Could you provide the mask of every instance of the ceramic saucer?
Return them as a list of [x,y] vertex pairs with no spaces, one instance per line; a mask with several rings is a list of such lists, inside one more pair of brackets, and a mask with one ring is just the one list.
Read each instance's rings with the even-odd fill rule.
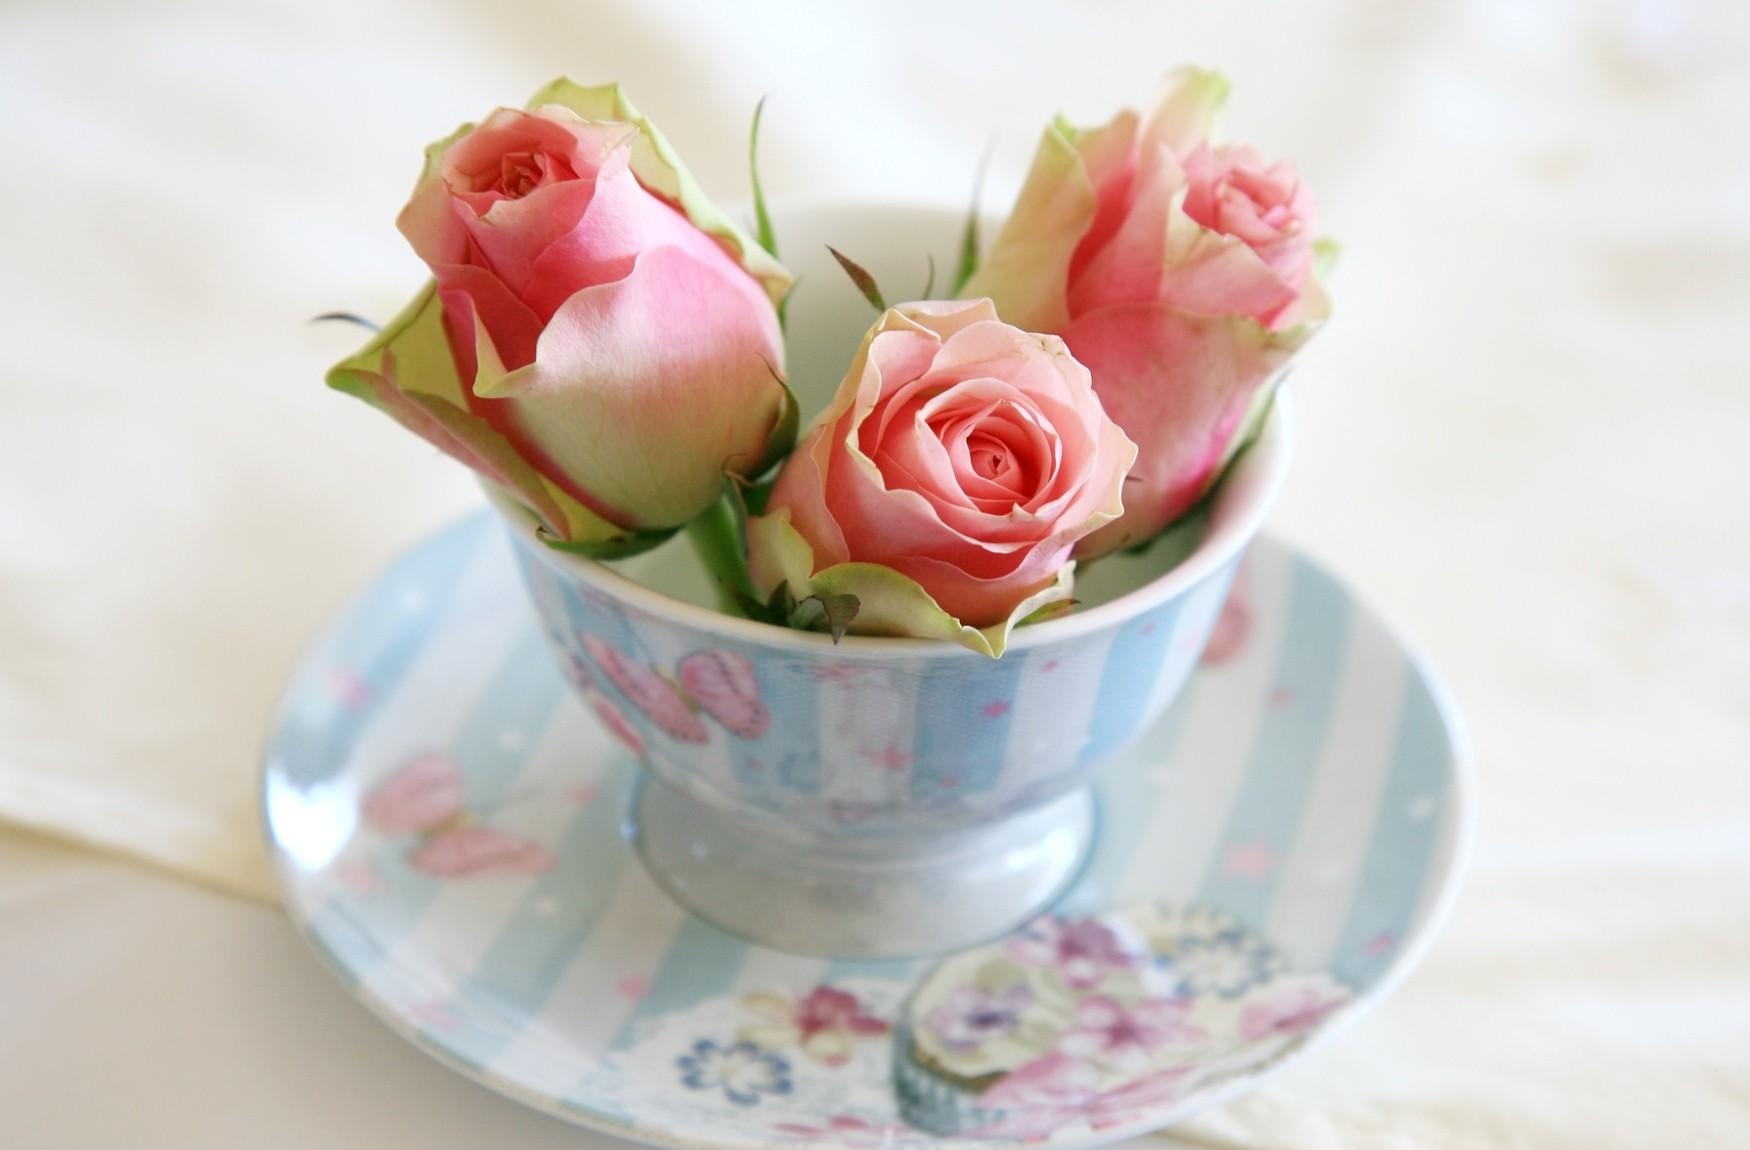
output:
[[1246,1089],[1389,993],[1426,946],[1454,889],[1470,794],[1453,714],[1425,665],[1348,590],[1292,549],[1266,538],[1253,547],[1205,659],[1179,702],[1098,787],[1099,840],[1088,869],[1049,915],[1006,940],[940,961],[850,962],[797,957],[757,948],[684,913],[647,876],[624,837],[637,763],[560,678],[494,524],[480,515],[416,546],[342,612],[297,669],[270,744],[263,788],[267,828],[289,916],[350,991],[394,1029],[464,1074],[528,1104],[595,1129],[645,1142],[690,1147],[989,1145],[1020,1140],[1068,1149],[1157,1129]]

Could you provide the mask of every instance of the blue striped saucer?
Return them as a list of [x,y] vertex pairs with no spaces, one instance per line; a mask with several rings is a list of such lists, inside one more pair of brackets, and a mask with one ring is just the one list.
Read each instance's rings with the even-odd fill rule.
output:
[[415,546],[342,612],[295,671],[270,742],[264,777],[265,820],[286,907],[297,928],[352,993],[396,1031],[460,1072],[525,1103],[594,1129],[648,1143],[682,1147],[1090,1146],[1156,1129],[1244,1091],[1387,995],[1428,946],[1457,885],[1471,801],[1460,730],[1442,689],[1402,637],[1311,561],[1268,537],[1252,547],[1206,657],[1172,710],[1098,785],[1099,838],[1088,869],[1048,915],[1002,941],[938,961],[831,961],[762,950],[685,913],[643,871],[624,835],[638,768],[631,754],[561,680],[496,526],[482,514]]

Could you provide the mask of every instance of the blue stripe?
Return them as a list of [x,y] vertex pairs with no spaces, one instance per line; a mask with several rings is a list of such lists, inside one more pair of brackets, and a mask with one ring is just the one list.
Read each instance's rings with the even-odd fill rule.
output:
[[[462,774],[468,811],[489,821],[493,807],[501,801],[518,775],[535,735],[544,728],[561,698],[563,683],[554,670],[544,636],[525,621],[525,630],[478,697],[449,751]],[[381,845],[377,868],[384,882],[380,890],[342,893],[312,916],[311,931],[328,939],[338,917],[369,924],[368,933],[380,953],[388,950],[410,929],[444,885],[444,881],[410,868],[405,857],[418,845],[416,840],[396,839]],[[525,745],[511,750],[500,744],[499,736],[508,729],[524,733]],[[364,962],[354,967],[362,974]]]
[[574,585],[558,576],[542,559],[531,557],[528,562],[533,563],[541,570],[543,579],[551,579],[553,588],[564,607],[572,632],[568,646],[574,646],[578,636],[585,634],[594,635],[628,656],[642,657],[641,646],[624,616],[616,609],[594,607],[586,603]]
[[1122,746],[1134,735],[1164,665],[1177,618],[1184,603],[1180,598],[1128,623],[1118,634],[1107,653],[1094,712],[1089,721],[1089,741],[1079,757],[1082,764],[1096,763]]
[[742,652],[752,661],[761,697],[770,714],[768,729],[757,739],[730,738],[730,750],[733,774],[749,797],[779,791],[811,794],[819,790],[819,755],[794,752],[798,743],[813,747],[818,739],[818,694],[821,687],[809,669],[817,664],[777,660],[756,650]]
[[[1443,720],[1425,682],[1414,673],[1400,713],[1391,768],[1333,968],[1338,977],[1357,989],[1370,986],[1396,957],[1398,944],[1410,934],[1420,904],[1426,873],[1438,836],[1429,832],[1430,826],[1438,825],[1450,782],[1450,751]],[[1433,814],[1421,822],[1411,815],[1412,804],[1424,797],[1437,803]]]
[[[393,565],[342,613],[321,650],[309,659],[287,692],[288,706],[275,734],[269,754],[274,766],[294,785],[305,785],[333,777],[341,771],[353,746],[431,637],[444,627],[442,612],[458,580],[459,571],[487,540],[485,516],[475,516],[420,543]],[[349,706],[336,689],[333,677],[344,673],[354,676],[365,694]],[[405,600],[415,594],[423,601],[411,610]]]
[[910,790],[912,798],[929,800],[990,790],[1002,777],[1018,683],[1028,659],[1013,655],[993,663],[978,656],[938,658],[921,677],[916,697]]
[[[606,770],[598,794],[575,818],[554,848],[555,866],[536,882],[502,923],[495,938],[463,985],[458,987],[451,1003],[463,1025],[431,1036],[453,1054],[485,1065],[519,1034],[504,1024],[504,1018],[535,1019],[578,952],[587,944],[615,894],[629,853],[620,833],[634,768],[624,760]],[[467,1026],[467,1008],[484,1003],[491,1009],[481,1025]]]
[[[1194,659],[1178,695],[1151,729],[1143,733],[1131,753],[1105,767],[1096,778],[1097,824],[1093,855],[1083,875],[1059,905],[1060,912],[1075,914],[1096,913],[1115,901],[1133,897],[1133,883],[1140,880],[1146,889],[1150,877],[1131,874],[1132,860],[1160,798],[1156,773],[1143,768],[1171,762],[1193,707],[1198,684]],[[1140,633],[1146,623],[1137,624],[1136,641],[1160,635],[1162,646],[1150,653],[1146,646],[1125,653],[1109,652],[1101,691],[1105,703],[1105,679],[1122,673],[1113,668],[1113,658],[1152,658],[1157,662],[1138,703],[1126,699],[1122,706],[1145,706],[1174,657],[1171,648],[1187,608],[1201,607],[1204,595],[1224,595],[1233,571],[1232,565],[1207,584],[1161,610],[1159,622],[1146,634]],[[1096,712],[1091,728],[1100,744],[1084,749],[1083,762],[1103,753],[1122,737],[1103,725],[1108,721]]]
[[1250,760],[1205,876],[1198,901],[1221,908],[1254,928],[1262,929],[1278,884],[1279,867],[1260,854],[1258,871],[1231,872],[1223,865],[1231,851],[1251,849],[1266,852],[1280,862],[1304,809],[1306,795],[1314,777],[1332,713],[1349,636],[1350,599],[1338,584],[1309,564],[1296,563],[1294,570],[1283,637],[1270,693],[1284,692],[1279,701],[1267,699],[1257,710]]
[[635,1044],[642,1021],[693,1006],[707,999],[728,993],[733,987],[748,955],[749,944],[692,915],[688,916],[667,949],[645,993],[617,1033],[609,1049],[622,1052]]
[[1107,908],[1107,904],[1133,897],[1133,879],[1139,879],[1145,891],[1152,876],[1132,876],[1131,863],[1146,828],[1160,801],[1159,783],[1147,767],[1170,762],[1187,724],[1186,717],[1192,709],[1198,681],[1193,677],[1156,725],[1144,736],[1136,751],[1103,769],[1095,788],[1097,807],[1097,835],[1088,867],[1059,906],[1067,913],[1091,913]]

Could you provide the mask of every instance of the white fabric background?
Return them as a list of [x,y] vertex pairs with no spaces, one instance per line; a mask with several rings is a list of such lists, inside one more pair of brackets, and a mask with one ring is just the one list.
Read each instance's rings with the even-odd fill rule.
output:
[[[1246,4],[533,2],[152,4],[11,0],[0,16],[0,818],[135,857],[231,891],[268,897],[254,811],[256,755],[282,679],[316,625],[378,565],[477,498],[461,471],[319,380],[358,333],[302,321],[337,306],[386,318],[422,279],[392,224],[426,142],[560,74],[624,81],[721,200],[743,196],[746,116],[769,91],[764,173],[774,195],[961,202],[979,153],[996,132],[989,204],[1006,205],[1047,116],[1100,120],[1181,60],[1222,66],[1236,81],[1229,128],[1301,163],[1344,247],[1336,318],[1299,369],[1300,457],[1275,527],[1331,561],[1425,641],[1472,722],[1484,807],[1474,870],[1446,938],[1399,998],[1323,1057],[1179,1133],[1197,1145],[1238,1147],[1724,1147],[1750,1132],[1750,488],[1750,9],[1733,0]],[[269,911],[15,836],[0,844],[0,1137],[6,1146],[150,1143],[545,1145],[573,1136],[421,1064],[329,990]],[[136,1108],[130,1123],[76,1101],[106,1083]]]

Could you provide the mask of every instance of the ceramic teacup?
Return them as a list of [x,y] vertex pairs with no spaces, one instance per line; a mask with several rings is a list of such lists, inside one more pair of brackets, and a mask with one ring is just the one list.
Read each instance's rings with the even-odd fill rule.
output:
[[[499,494],[488,492],[506,524],[536,609],[573,684],[647,768],[630,822],[646,867],[676,899],[717,925],[779,949],[836,956],[905,956],[942,953],[995,936],[1040,912],[1076,876],[1097,832],[1089,784],[1099,769],[1146,732],[1174,699],[1207,641],[1243,549],[1257,530],[1287,468],[1290,406],[1282,396],[1260,439],[1240,458],[1209,504],[1205,527],[1193,547],[1102,559],[1077,580],[1082,607],[1067,616],[1018,629],[1000,660],[942,642],[802,633],[722,614],[682,538],[635,559],[609,565],[553,550],[535,538],[528,514]],[[828,241],[878,254],[871,270],[953,248],[954,215],[927,209],[841,209],[791,212],[784,237],[801,253],[800,282],[836,284],[829,264],[807,256]],[[799,293],[791,315],[791,368],[807,412],[819,410],[873,317],[848,285],[823,299]]]

